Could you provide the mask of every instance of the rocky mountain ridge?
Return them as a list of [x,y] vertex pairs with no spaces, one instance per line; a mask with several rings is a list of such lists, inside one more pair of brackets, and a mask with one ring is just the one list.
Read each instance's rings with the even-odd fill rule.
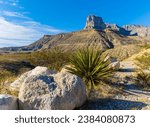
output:
[[[29,52],[41,50],[46,49],[50,49],[56,47],[61,47],[62,50],[72,50],[83,47],[87,46],[91,46],[96,47],[100,49],[105,50],[116,47],[117,46],[130,44],[134,44],[143,43],[141,42],[147,43],[148,38],[145,41],[145,37],[149,37],[150,35],[150,27],[139,26],[131,25],[126,25],[123,27],[118,26],[117,24],[113,24],[105,23],[101,17],[91,15],[87,17],[86,24],[84,30],[74,32],[66,33],[62,33],[55,35],[45,35],[41,38],[35,42],[27,46],[19,47],[12,47],[2,48],[0,49],[0,53],[9,52]],[[134,38],[131,37],[133,36]]]
[[129,31],[130,31],[130,35],[138,35],[136,36],[146,37],[150,36],[150,27],[148,27],[140,25],[126,25],[122,27],[126,30]]
[[99,17],[94,15],[89,15],[91,16],[88,16],[86,21],[86,25],[84,29],[95,29],[99,30],[110,29],[117,31],[121,34],[125,35],[126,36],[140,36],[145,37],[150,36],[150,27],[148,27],[140,25],[124,25],[123,27],[119,26],[116,24],[105,23],[102,18],[103,17]]

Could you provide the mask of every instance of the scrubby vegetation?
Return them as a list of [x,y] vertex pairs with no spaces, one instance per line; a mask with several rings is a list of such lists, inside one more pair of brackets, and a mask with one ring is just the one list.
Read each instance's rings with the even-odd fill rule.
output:
[[65,65],[69,62],[69,57],[71,54],[71,52],[64,52],[60,50],[62,49],[56,48],[55,48],[51,50],[47,50],[39,51],[31,53],[28,59],[28,60],[32,65],[37,66],[45,66],[49,68],[50,69],[59,70]]
[[142,45],[142,48],[146,49],[150,49],[150,44],[144,44],[146,45]]
[[140,86],[141,87],[148,88],[146,87],[150,88],[150,53],[144,53],[144,54],[140,56],[135,59],[136,60],[136,64],[139,66],[139,70],[136,77],[136,84]]
[[29,53],[22,53],[8,54],[0,55],[0,94],[11,94],[16,95],[17,93],[9,89],[9,84],[14,81],[17,77],[26,72],[32,69],[37,66],[45,66],[49,68],[49,69],[60,70],[63,66],[69,62],[69,57],[71,53],[72,52],[63,52],[58,48],[56,48],[52,50],[47,50],[35,52]]
[[19,54],[15,53],[17,54],[6,54],[0,55],[0,94],[9,94],[17,96],[18,93],[17,92],[10,89],[9,84],[14,81],[17,77],[19,75],[31,69],[32,68],[30,68],[26,66],[24,61],[25,61],[28,55],[29,54],[19,53],[21,54],[17,53]]
[[102,82],[106,80],[106,78],[110,77],[111,75],[114,71],[110,66],[110,64],[109,60],[104,58],[102,60],[101,54],[100,52],[92,49],[87,49],[89,48],[85,49],[79,50],[70,57],[70,60],[71,66],[67,68],[69,72],[74,74],[77,75],[82,78],[85,83],[87,87],[88,88],[90,89],[89,94],[93,91],[96,85],[102,84]]
[[12,73],[10,71],[4,70],[1,69],[0,74],[0,94],[9,94],[17,96],[19,94],[15,91],[11,90],[8,84],[16,79],[16,76]]
[[143,56],[138,57],[134,60],[138,61],[136,63],[141,69],[148,70],[150,71],[150,53],[146,53],[142,55]]
[[[111,74],[112,70],[108,67],[109,63],[109,61],[100,58],[101,54],[101,52],[89,50],[88,54],[86,54],[87,52],[86,50],[82,50],[80,55],[82,55],[82,57],[79,62],[78,54],[79,52],[77,53],[69,52],[62,52],[60,48],[56,48],[52,50],[45,50],[29,53],[24,53],[8,54],[0,55],[0,94],[10,94],[17,95],[16,91],[12,91],[9,87],[10,83],[14,81],[17,77],[26,72],[32,69],[37,66],[45,66],[49,68],[50,69],[59,70],[66,65],[73,62],[81,63],[81,65],[77,65],[76,67],[78,67],[79,66],[81,70],[79,71],[85,71],[85,72],[78,76],[84,77],[84,73],[85,75],[86,73],[85,78],[87,78],[86,82],[94,84],[96,84],[95,89],[95,95],[97,96],[98,93],[101,97],[103,93],[104,95],[105,96],[113,92],[117,89],[107,85],[103,82],[100,82],[103,80]],[[90,91],[90,87],[87,87],[87,90]],[[106,91],[101,90],[106,88]],[[85,63],[84,64],[83,66],[81,62]],[[97,85],[97,84],[101,84],[102,85]]]
[[146,88],[150,88],[150,73],[141,71],[141,72],[138,73],[136,77],[136,84],[141,87]]

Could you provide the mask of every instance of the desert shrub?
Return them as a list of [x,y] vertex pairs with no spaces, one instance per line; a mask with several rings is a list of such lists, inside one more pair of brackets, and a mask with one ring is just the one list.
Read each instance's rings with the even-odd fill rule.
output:
[[6,79],[13,75],[10,71],[5,70],[1,69],[0,74],[0,83],[4,82]]
[[18,92],[10,89],[10,88],[9,84],[15,80],[16,78],[16,76],[12,73],[9,71],[1,69],[0,74],[0,94],[8,94],[17,96],[18,94]]
[[70,58],[70,62],[71,66],[70,67],[66,67],[70,73],[77,75],[82,78],[85,83],[87,87],[88,88],[90,89],[89,94],[93,91],[95,86],[101,84],[106,78],[110,77],[113,72],[113,70],[110,66],[110,61],[104,58],[102,60],[101,56],[100,58],[101,54],[99,51],[92,49],[86,48],[88,49],[79,50],[74,53]]
[[13,62],[17,61],[17,62],[21,61],[25,61],[28,57],[30,53],[13,53],[11,54],[4,54],[0,55],[0,62]]
[[147,49],[149,49],[150,48],[150,44],[144,44],[142,47],[142,48]]
[[34,52],[30,54],[29,61],[32,65],[37,66],[45,66],[49,68],[49,69],[60,70],[63,66],[69,62],[69,57],[71,53],[72,52],[63,52],[59,49],[54,49],[50,50],[46,50]]
[[141,69],[150,70],[150,53],[147,53],[143,54],[143,55],[136,58],[135,57],[136,63]]
[[137,75],[135,80],[137,85],[141,87],[147,88],[145,87],[150,87],[150,73],[146,72],[140,71]]
[[8,94],[17,96],[18,94],[18,92],[11,89],[10,86],[10,85],[17,77],[18,76],[27,71],[31,69],[31,68],[26,66],[23,61],[26,61],[28,56],[29,56],[29,54],[21,53],[15,53],[13,54],[6,54],[0,55],[0,94]]

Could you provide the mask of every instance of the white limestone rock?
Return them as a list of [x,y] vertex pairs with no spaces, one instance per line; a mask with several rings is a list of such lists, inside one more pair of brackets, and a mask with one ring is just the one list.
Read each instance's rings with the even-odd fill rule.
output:
[[63,69],[61,72],[53,74],[48,74],[46,73],[35,75],[26,76],[25,80],[24,78],[24,82],[22,82],[19,94],[19,105],[22,109],[27,110],[69,110],[77,108],[83,105],[86,100],[86,90],[85,85],[80,77],[77,76],[69,73],[65,70],[67,69]]

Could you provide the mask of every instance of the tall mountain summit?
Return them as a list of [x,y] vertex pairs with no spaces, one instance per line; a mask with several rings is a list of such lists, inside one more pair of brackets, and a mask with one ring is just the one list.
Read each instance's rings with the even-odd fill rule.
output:
[[139,25],[125,25],[122,27],[118,26],[117,24],[113,24],[105,23],[104,22],[102,18],[103,17],[94,16],[96,15],[91,15],[87,17],[86,25],[84,29],[94,29],[101,30],[108,29],[108,28],[119,32],[121,34],[128,36],[140,36],[145,37],[150,36],[150,27],[143,26]]
[[94,15],[91,15],[87,17],[86,25],[84,29],[93,29],[104,30],[106,28],[106,24],[104,23],[102,18]]
[[104,51],[108,49],[114,48],[118,46],[126,45],[130,44],[149,43],[150,43],[149,39],[150,37],[150,27],[141,26],[137,25],[126,25],[122,27],[121,27],[116,24],[105,23],[102,18],[94,15],[91,15],[87,17],[86,24],[83,30],[74,32],[66,33],[62,33],[55,35],[45,35],[40,39],[33,43],[27,46],[17,47],[0,48],[0,52],[21,52],[26,51],[28,52],[41,50],[46,49],[50,49],[56,47],[61,47],[62,50],[75,50],[75,49],[87,46],[92,47],[96,47]]

